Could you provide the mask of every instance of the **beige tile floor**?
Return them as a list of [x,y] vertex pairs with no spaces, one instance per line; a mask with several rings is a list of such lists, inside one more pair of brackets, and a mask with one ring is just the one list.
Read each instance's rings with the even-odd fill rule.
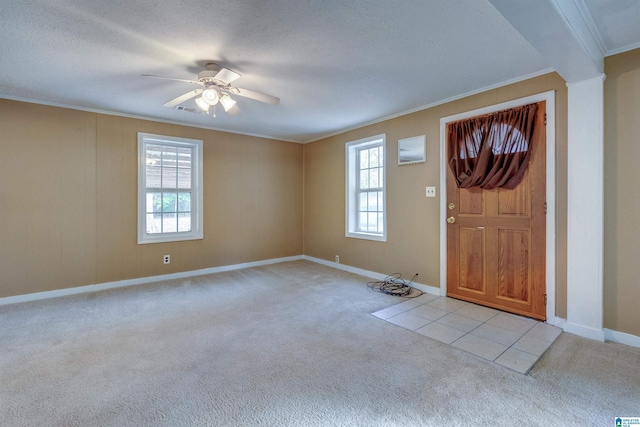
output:
[[562,329],[538,321],[455,299],[427,294],[418,296],[371,314],[377,317],[430,338],[463,350],[521,373],[526,374],[560,334]]

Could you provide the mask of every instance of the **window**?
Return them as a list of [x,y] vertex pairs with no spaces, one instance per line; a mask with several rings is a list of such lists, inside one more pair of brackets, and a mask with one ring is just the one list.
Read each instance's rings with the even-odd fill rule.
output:
[[450,123],[447,126],[447,155],[449,167],[455,177],[457,186],[461,188],[479,187],[488,190],[497,188],[512,189],[518,185],[524,176],[531,154],[530,145],[536,126],[538,114],[538,103],[526,105]]
[[202,218],[202,155],[203,141],[142,133],[138,133],[138,244],[203,239]]
[[491,150],[494,155],[509,154],[520,152],[527,152],[529,149],[529,144],[525,137],[517,128],[505,123],[494,123],[487,127],[477,129],[469,136],[467,136],[464,142],[464,149],[459,150],[459,155],[461,159],[470,158],[476,158],[483,145],[483,141],[489,141]]
[[352,142],[346,144],[346,236],[351,237],[381,241],[386,241],[386,208],[385,185],[385,154],[386,136],[382,134]]

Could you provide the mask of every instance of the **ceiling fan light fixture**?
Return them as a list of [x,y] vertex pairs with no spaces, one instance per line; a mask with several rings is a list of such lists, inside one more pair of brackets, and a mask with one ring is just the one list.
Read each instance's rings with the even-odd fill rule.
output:
[[195,101],[198,107],[203,110],[203,111],[208,112],[210,105],[201,97],[200,97],[195,100]]
[[[230,84],[239,78],[240,74],[212,62],[206,64],[206,70],[199,72],[196,80],[149,75],[142,76],[185,82],[199,86],[199,88],[192,90],[164,103],[163,106],[193,113],[205,113],[210,114],[211,106],[214,106],[213,114],[215,117],[215,107],[219,102],[229,115],[237,115],[241,113],[233,97],[238,96],[273,105],[277,105],[281,102],[279,98],[258,92],[233,86]],[[196,108],[180,105],[191,100],[196,103]]]
[[226,112],[227,112],[236,105],[236,101],[231,98],[228,94],[224,93],[222,93],[219,99],[225,111]]
[[217,91],[213,89],[207,89],[203,91],[201,99],[206,103],[209,105],[214,105],[218,103],[219,97]]

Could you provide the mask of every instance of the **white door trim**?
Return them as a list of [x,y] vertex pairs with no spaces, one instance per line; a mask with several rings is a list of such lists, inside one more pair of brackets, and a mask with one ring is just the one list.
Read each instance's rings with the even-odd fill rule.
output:
[[446,125],[451,122],[515,107],[542,101],[546,102],[547,123],[546,130],[546,198],[547,204],[546,227],[546,278],[545,276],[547,300],[546,312],[547,322],[551,324],[556,324],[555,310],[556,296],[556,220],[556,205],[555,201],[556,185],[555,177],[556,165],[555,149],[556,145],[555,136],[555,91],[546,92],[446,117],[440,118],[440,257],[440,291],[442,296],[446,295],[447,287],[447,225],[444,219],[447,217],[446,182],[448,167],[446,159]]

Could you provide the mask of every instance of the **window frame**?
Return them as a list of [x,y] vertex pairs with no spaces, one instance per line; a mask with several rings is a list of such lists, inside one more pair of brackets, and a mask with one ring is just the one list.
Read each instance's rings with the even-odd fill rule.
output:
[[[386,133],[373,136],[346,143],[345,146],[345,169],[346,173],[345,186],[345,237],[385,242],[387,241],[387,234],[388,214],[386,200],[387,161],[386,138]],[[359,153],[361,150],[375,147],[382,146],[383,158],[381,167],[383,172],[382,187],[378,187],[377,191],[382,191],[382,199],[383,231],[379,233],[359,231],[359,195],[362,190],[359,184],[360,176]]]
[[[138,244],[162,243],[203,239],[203,141],[200,140],[138,132],[138,208],[137,212],[138,220]],[[187,147],[192,149],[191,176],[191,231],[183,232],[147,233],[146,222],[146,200],[147,192],[151,190],[145,187],[147,145],[157,145],[179,147]],[[164,190],[160,189],[152,189],[155,192]]]

